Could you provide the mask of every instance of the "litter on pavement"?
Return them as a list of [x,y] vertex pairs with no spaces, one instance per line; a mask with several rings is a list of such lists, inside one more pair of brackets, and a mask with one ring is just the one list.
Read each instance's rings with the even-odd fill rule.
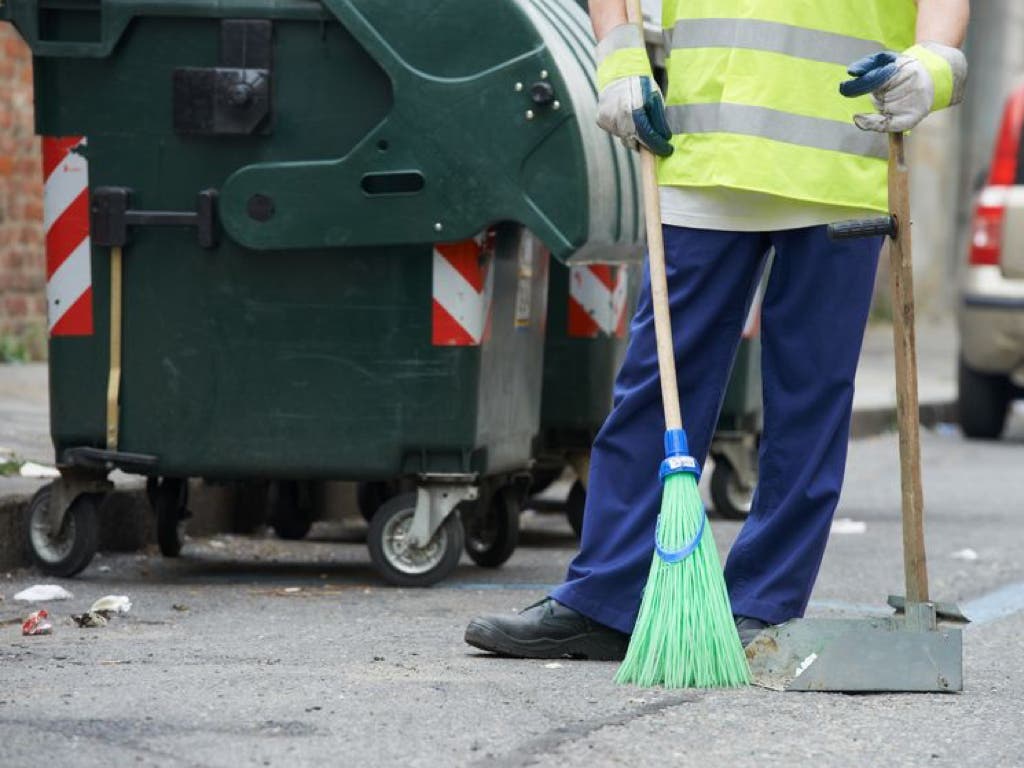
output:
[[27,617],[22,624],[22,636],[28,636],[47,635],[52,633],[52,625],[48,618],[48,613],[44,608],[34,612]]
[[19,476],[26,478],[55,478],[60,476],[59,472],[56,468],[29,461],[25,461],[21,466],[19,470]]
[[965,548],[951,553],[950,557],[953,559],[967,561],[975,561],[979,559],[978,553],[973,548]]
[[73,598],[73,594],[59,585],[35,585],[18,593],[14,596],[14,600],[30,602],[43,602],[65,600]]
[[79,628],[95,628],[107,625],[108,620],[102,613],[91,611],[80,615],[72,615],[71,618]]
[[89,610],[89,613],[110,614],[123,614],[129,612],[132,605],[128,596],[124,595],[107,595],[96,600]]
[[862,534],[866,532],[867,527],[866,522],[854,520],[849,518],[838,518],[833,521],[831,527],[831,533],[840,535],[853,534]]

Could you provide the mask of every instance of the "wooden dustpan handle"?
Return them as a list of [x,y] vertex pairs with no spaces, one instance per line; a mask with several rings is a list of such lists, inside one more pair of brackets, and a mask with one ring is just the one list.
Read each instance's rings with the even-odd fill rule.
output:
[[892,298],[901,481],[903,544],[907,603],[928,602],[928,581],[923,526],[923,495],[922,491],[916,349],[914,321],[915,313],[913,287],[911,226],[909,198],[909,183],[903,134],[890,134],[889,207],[897,222],[897,233],[887,242],[890,261],[890,286]]

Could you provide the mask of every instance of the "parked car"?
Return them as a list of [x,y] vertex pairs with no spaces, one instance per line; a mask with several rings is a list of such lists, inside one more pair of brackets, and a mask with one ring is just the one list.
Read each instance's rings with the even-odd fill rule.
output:
[[987,180],[977,198],[966,267],[963,271],[960,308],[959,411],[962,430],[968,438],[997,439],[1002,435],[1012,399],[1024,396],[1024,160],[1021,156],[1021,133],[1024,122],[1024,87],[1022,83],[1007,98]]

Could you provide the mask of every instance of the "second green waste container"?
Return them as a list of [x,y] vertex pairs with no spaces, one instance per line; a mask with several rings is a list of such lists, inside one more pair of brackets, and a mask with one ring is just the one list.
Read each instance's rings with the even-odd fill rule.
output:
[[611,409],[614,381],[625,354],[629,326],[635,307],[641,279],[640,260],[624,264],[552,265],[549,286],[547,337],[545,346],[540,439],[534,476],[534,492],[540,492],[569,465],[576,475],[565,502],[566,516],[578,537],[581,530],[590,452],[593,441]]
[[[456,510],[513,500],[512,486],[530,467],[540,428],[549,252],[557,261],[636,259],[642,234],[634,160],[597,126],[592,35],[586,17],[572,0],[449,1],[432,4],[429,15],[414,0],[133,0],[63,3],[11,0],[0,8],[34,50],[37,131],[44,136],[52,433],[61,478],[40,492],[29,509],[29,545],[38,564],[52,574],[71,575],[86,567],[96,547],[96,511],[113,468],[147,476],[164,554],[179,553],[189,479],[401,481],[407,490],[374,510],[369,535],[370,556],[381,575],[393,584],[433,584],[456,568],[465,535]],[[509,542],[492,541],[482,560],[499,560]]]

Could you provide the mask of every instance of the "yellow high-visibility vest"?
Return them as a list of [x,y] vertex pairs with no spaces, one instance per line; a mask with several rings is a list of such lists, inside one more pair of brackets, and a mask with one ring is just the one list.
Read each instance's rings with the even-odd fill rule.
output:
[[838,85],[847,78],[846,67],[860,57],[883,50],[903,51],[913,44],[916,18],[915,0],[664,0],[662,16],[666,34],[668,87],[666,102],[675,153],[659,161],[660,184],[697,187],[719,186],[754,191],[810,202],[887,211],[887,135],[859,130],[853,123],[853,114],[875,111],[869,96],[849,100],[839,94]]

